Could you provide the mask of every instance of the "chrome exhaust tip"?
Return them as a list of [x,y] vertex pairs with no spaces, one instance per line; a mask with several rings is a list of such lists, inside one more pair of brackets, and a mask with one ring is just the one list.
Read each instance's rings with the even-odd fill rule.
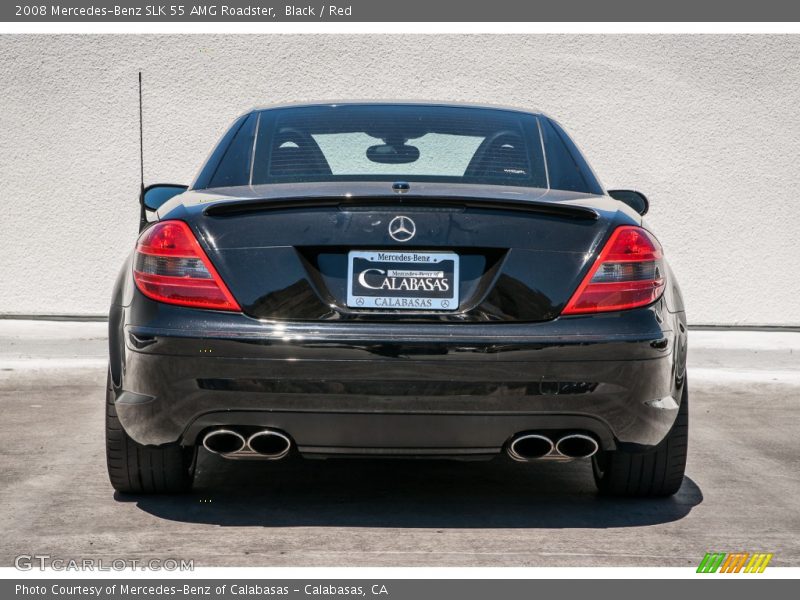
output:
[[512,440],[507,449],[507,454],[514,460],[522,462],[542,458],[550,454],[554,450],[554,445],[551,439],[543,435],[537,434],[525,434],[517,437]]
[[247,447],[253,452],[264,458],[275,460],[283,458],[289,453],[292,443],[290,438],[281,432],[267,429],[256,433],[250,436],[247,441]]
[[205,435],[202,442],[204,448],[215,454],[226,455],[239,452],[246,447],[246,440],[242,435],[234,431],[226,429],[216,429]]
[[594,455],[599,450],[599,446],[596,440],[592,437],[582,434],[572,434],[561,437],[556,444],[555,448],[558,453],[569,458],[588,458]]

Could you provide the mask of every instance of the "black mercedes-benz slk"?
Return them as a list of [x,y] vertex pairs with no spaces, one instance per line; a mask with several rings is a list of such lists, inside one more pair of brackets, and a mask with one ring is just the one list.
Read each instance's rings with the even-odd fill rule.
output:
[[645,196],[630,190],[606,191],[560,124],[540,113],[504,108],[441,104],[361,103],[291,105],[254,110],[238,118],[219,143],[191,186],[152,185],[142,193],[142,231],[116,282],[110,314],[110,358],[106,408],[108,470],[113,487],[125,493],[172,492],[190,489],[200,447],[229,459],[280,459],[294,453],[308,458],[375,456],[477,459],[507,456],[516,461],[591,459],[598,490],[612,495],[661,496],[676,493],[683,479],[687,445],[686,321],[681,293],[655,236],[641,220],[648,206]]

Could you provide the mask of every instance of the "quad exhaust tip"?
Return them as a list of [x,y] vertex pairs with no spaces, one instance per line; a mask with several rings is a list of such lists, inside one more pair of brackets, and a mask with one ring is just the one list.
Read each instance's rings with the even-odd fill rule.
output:
[[282,458],[288,454],[291,448],[292,443],[289,437],[275,430],[262,430],[250,436],[247,441],[247,447],[253,452],[264,458],[275,460]]
[[276,460],[285,457],[291,449],[292,443],[288,436],[276,430],[267,429],[259,431],[246,438],[235,430],[220,428],[211,431],[204,436],[202,443],[203,447],[209,451],[227,458],[257,458],[271,460]]
[[513,439],[509,446],[507,451],[509,456],[513,459],[519,461],[526,461],[544,457],[550,454],[554,449],[554,445],[551,439],[543,435],[537,434],[525,434]]
[[571,434],[560,438],[555,447],[557,452],[562,455],[569,458],[587,458],[592,456],[599,450],[599,446],[595,439],[587,435],[581,434]]
[[226,429],[215,429],[204,436],[202,444],[209,451],[216,454],[226,455],[242,451],[247,445],[245,438],[240,434],[234,431]]
[[550,437],[542,434],[531,433],[517,436],[510,443],[507,448],[507,454],[516,461],[525,462],[540,459],[551,459],[558,460],[584,458],[592,457],[599,449],[597,441],[592,437],[586,434],[574,433],[562,436],[554,443]]

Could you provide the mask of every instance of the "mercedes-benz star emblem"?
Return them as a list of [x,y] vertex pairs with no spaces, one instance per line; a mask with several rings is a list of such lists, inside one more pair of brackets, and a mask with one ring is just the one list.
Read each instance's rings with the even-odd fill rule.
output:
[[397,216],[389,222],[388,230],[391,237],[398,242],[406,242],[412,239],[416,232],[416,227],[414,221],[410,218],[406,216]]

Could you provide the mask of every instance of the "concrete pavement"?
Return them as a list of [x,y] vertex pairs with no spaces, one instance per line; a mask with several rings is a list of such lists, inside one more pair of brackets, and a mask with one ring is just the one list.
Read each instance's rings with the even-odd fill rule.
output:
[[706,551],[774,551],[773,565],[800,565],[800,410],[800,333],[690,332],[690,453],[686,481],[678,496],[664,500],[615,500],[596,496],[588,460],[564,464],[519,464],[503,459],[487,462],[345,460],[236,463],[202,454],[194,492],[184,497],[124,497],[115,495],[106,479],[103,444],[103,387],[105,376],[105,323],[0,322],[0,566],[12,566],[15,555],[37,553],[62,558],[193,558],[196,566],[363,566],[386,565],[419,566],[695,566]]

